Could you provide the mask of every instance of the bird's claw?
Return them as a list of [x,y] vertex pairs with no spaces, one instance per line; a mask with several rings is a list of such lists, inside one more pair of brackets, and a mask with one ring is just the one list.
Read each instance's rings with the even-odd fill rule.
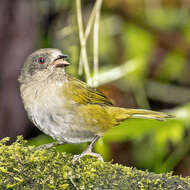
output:
[[100,154],[95,153],[91,152],[84,152],[78,155],[74,155],[72,161],[73,162],[74,162],[81,159],[82,157],[86,155],[90,155],[95,157],[99,160],[103,162],[104,162],[104,161]]

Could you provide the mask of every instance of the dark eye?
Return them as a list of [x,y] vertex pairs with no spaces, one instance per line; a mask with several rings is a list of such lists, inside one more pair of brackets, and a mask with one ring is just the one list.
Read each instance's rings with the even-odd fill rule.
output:
[[43,57],[39,57],[38,60],[39,65],[40,64],[44,64],[45,63],[45,59]]

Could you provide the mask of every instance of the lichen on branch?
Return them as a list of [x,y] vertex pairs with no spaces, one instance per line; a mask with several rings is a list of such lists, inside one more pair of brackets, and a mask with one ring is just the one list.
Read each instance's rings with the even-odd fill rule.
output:
[[80,161],[72,162],[72,155],[61,152],[57,152],[55,148],[40,150],[36,150],[34,146],[26,146],[27,142],[22,137],[18,137],[16,142],[11,145],[5,145],[9,138],[6,138],[0,141],[0,189],[31,189],[35,190],[42,189],[63,189],[74,190],[76,189],[81,190],[85,189],[110,190],[114,189],[123,190],[143,190],[150,189],[148,190],[165,189],[190,189],[190,178],[184,178],[180,176],[174,176],[170,173],[164,174],[156,174],[127,167],[117,164],[112,164],[109,162],[102,162],[91,156],[85,156]]

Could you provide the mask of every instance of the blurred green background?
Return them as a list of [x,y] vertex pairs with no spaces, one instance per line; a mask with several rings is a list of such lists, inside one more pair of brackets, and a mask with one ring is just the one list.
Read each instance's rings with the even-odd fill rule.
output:
[[[99,74],[98,78],[99,84],[98,88],[107,95],[116,106],[160,110],[173,114],[177,118],[164,122],[139,119],[131,119],[111,130],[96,144],[95,151],[103,155],[105,160],[119,163],[129,166],[133,166],[143,170],[147,169],[156,173],[172,171],[177,174],[190,175],[190,62],[190,0],[103,0],[100,17],[99,44]],[[85,81],[85,73],[78,75],[80,48],[79,33],[77,21],[77,15],[76,0],[33,0],[29,1],[21,0],[0,0],[0,36],[1,40],[0,49],[1,60],[0,83],[1,92],[0,115],[0,137],[11,136],[12,142],[19,133],[29,140],[29,144],[38,145],[51,142],[51,138],[42,134],[28,121],[20,99],[17,79],[20,68],[28,54],[39,48],[53,47],[61,49],[64,53],[69,55],[69,60],[72,64],[68,70],[70,74]],[[82,0],[82,10],[84,29],[86,26],[95,2],[91,0]],[[93,76],[93,32],[91,32],[86,45],[91,76]],[[60,151],[65,151],[75,154],[83,151],[88,144],[66,145],[56,147]]]

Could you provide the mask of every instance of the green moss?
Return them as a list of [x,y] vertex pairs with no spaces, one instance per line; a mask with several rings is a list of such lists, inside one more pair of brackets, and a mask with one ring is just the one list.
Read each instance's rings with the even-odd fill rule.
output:
[[26,141],[23,140],[22,137],[18,137],[16,142],[9,146],[6,145],[7,138],[0,141],[0,189],[31,189],[35,190],[42,189],[65,189],[69,190],[76,189],[88,189],[86,190],[95,189],[102,189],[137,190],[173,189],[190,189],[190,178],[184,178],[180,176],[173,176],[169,173],[165,174],[156,174],[138,170],[134,168],[125,167],[117,164],[112,164],[108,162],[103,163],[95,158],[87,156],[82,158],[81,160],[74,163],[72,161],[72,155],[58,152],[53,148],[48,150],[37,150],[32,146],[26,146]]

